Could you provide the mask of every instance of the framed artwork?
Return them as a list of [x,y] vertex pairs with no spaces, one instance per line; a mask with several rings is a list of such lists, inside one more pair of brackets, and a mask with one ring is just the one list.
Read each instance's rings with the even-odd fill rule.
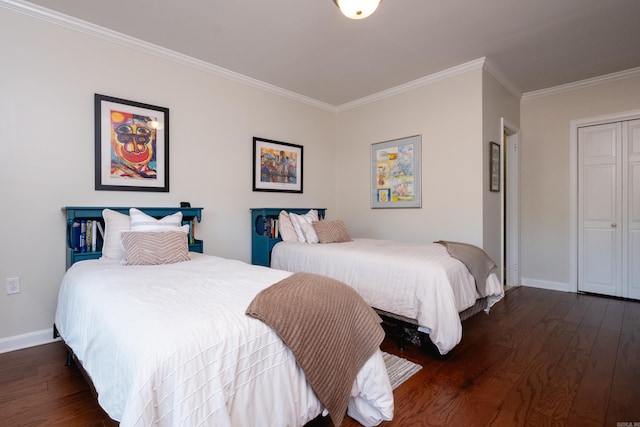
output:
[[103,95],[95,94],[94,98],[95,108],[95,190],[169,192],[169,109]]
[[289,192],[296,193],[303,193],[303,146],[261,138],[253,137],[253,191]]
[[500,150],[500,145],[494,142],[490,142],[490,191],[495,192],[500,192],[500,165],[501,161]]
[[372,144],[371,149],[371,208],[421,208],[421,136],[417,135],[404,138]]

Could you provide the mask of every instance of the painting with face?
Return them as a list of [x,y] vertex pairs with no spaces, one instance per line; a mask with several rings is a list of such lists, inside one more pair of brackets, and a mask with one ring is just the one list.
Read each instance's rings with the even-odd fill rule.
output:
[[110,118],[111,140],[111,161],[110,176],[114,178],[150,180],[156,179],[157,174],[156,163],[156,130],[154,124],[158,121],[149,117],[119,111],[111,110]]

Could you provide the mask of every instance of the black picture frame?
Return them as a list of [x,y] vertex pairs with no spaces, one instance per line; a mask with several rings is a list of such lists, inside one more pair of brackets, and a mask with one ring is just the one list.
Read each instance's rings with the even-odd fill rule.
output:
[[99,94],[94,94],[95,132],[95,190],[124,191],[169,192],[169,109],[152,105]]
[[500,182],[501,156],[500,151],[500,146],[498,143],[491,141],[489,145],[490,150],[489,161],[490,184],[490,188],[489,188],[491,192],[499,192],[501,187]]
[[257,137],[253,137],[253,191],[303,193],[303,146],[289,143]]

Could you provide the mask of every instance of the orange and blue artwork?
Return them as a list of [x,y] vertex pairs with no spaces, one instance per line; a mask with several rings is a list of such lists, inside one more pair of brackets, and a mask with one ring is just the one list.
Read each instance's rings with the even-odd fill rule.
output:
[[283,150],[279,150],[268,148],[260,148],[260,181],[264,183],[269,182],[296,184],[297,180],[297,153]]
[[110,110],[111,160],[110,176],[115,178],[136,179],[157,179],[156,153],[156,126],[157,120],[148,117],[120,111]]

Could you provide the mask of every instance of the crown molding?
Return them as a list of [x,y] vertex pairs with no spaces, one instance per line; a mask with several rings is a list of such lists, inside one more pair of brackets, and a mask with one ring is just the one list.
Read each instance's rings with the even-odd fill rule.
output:
[[241,83],[258,89],[321,109],[336,113],[335,106],[299,94],[232,71],[162,47],[73,17],[21,0],[0,0],[0,6],[74,30],[153,55],[229,80]]
[[342,112],[351,109],[405,92],[421,87],[465,73],[469,71],[483,68],[485,62],[485,58],[479,58],[459,65],[406,83],[359,99],[351,102],[340,105],[336,108],[337,112]]
[[525,93],[522,98],[523,101],[543,97],[549,96],[603,84],[628,78],[640,76],[640,67],[596,77],[578,81],[545,89]]
[[518,99],[521,99],[523,95],[522,91],[509,79],[487,58],[485,58],[484,69],[488,72],[509,91],[512,95]]

